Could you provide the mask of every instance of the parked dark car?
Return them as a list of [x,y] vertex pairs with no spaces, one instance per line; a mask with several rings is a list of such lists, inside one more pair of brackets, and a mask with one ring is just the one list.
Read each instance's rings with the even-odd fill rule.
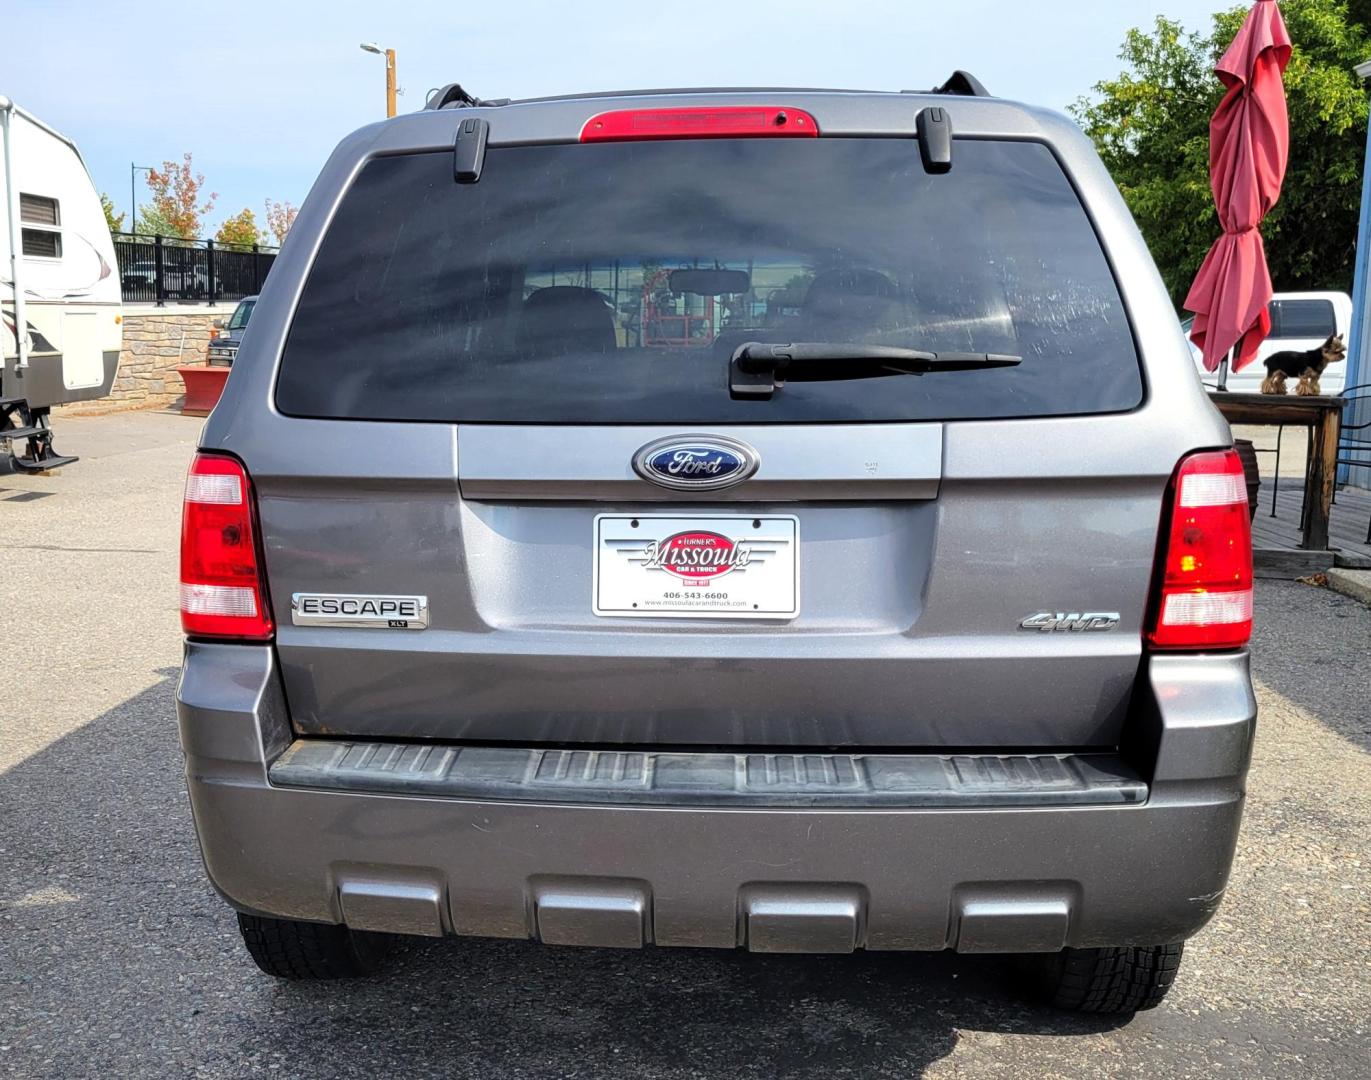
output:
[[[194,254],[188,249],[167,248],[164,253],[162,284],[164,296],[182,299],[202,299],[208,295],[209,280],[206,268],[189,260]],[[153,259],[145,259],[133,263],[123,270],[121,277],[124,290],[134,295],[145,293],[156,296],[157,266]]]
[[207,348],[207,361],[212,366],[231,366],[241,343],[243,333],[247,326],[258,297],[254,295],[245,298],[240,301],[229,320],[221,326],[218,336],[211,340]]

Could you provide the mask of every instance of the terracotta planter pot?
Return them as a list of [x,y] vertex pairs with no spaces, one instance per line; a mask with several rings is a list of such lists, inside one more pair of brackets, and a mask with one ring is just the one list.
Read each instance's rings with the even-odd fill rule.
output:
[[186,392],[182,412],[187,415],[204,416],[208,415],[218,401],[231,368],[226,366],[210,366],[200,365],[176,368],[186,386]]

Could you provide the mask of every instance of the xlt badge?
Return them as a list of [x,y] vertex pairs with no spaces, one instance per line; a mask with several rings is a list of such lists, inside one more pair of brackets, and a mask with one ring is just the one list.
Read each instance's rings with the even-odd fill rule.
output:
[[295,593],[291,603],[293,624],[307,626],[355,627],[421,630],[428,626],[428,601],[426,596],[407,596]]

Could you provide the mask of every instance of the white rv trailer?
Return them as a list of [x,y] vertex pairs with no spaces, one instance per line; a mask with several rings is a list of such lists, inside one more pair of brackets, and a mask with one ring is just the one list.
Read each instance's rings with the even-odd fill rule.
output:
[[74,461],[53,451],[49,414],[53,405],[103,397],[109,393],[117,371],[122,337],[122,300],[114,248],[97,192],[75,143],[0,94],[0,137],[3,141],[3,167],[0,171],[0,370],[0,454],[8,447],[15,467],[29,472],[51,469]]

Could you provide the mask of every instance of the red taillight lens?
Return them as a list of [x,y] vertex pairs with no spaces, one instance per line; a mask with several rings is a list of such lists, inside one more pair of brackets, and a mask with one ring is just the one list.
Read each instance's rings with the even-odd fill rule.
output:
[[1251,529],[1243,466],[1236,452],[1231,450],[1196,453],[1182,460],[1169,490],[1169,522],[1163,538],[1161,585],[1148,638],[1153,648],[1173,650],[1204,650],[1234,648],[1248,643],[1252,631],[1253,579]]
[[188,635],[251,641],[271,640],[274,630],[258,558],[258,541],[250,482],[244,467],[233,458],[198,453],[191,464],[184,495],[181,555],[180,602],[183,631]]
[[580,134],[581,142],[737,137],[813,137],[819,134],[817,122],[812,115],[802,110],[776,107],[727,106],[661,109],[618,110],[599,114],[587,121]]

